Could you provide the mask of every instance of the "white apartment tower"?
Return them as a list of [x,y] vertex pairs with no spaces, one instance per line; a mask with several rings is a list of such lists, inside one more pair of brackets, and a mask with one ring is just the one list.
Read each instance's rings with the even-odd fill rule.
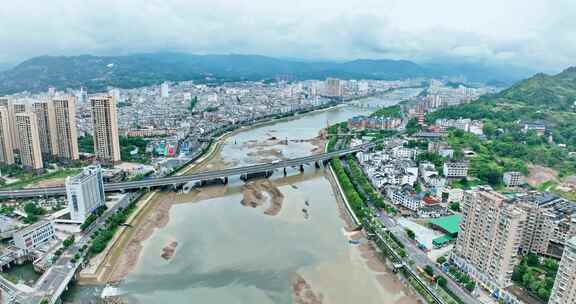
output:
[[168,82],[163,82],[160,87],[160,94],[161,98],[168,98],[170,94],[170,87]]
[[521,208],[509,203],[505,197],[494,191],[481,188],[465,192],[463,203],[463,216],[460,226],[460,230],[454,252],[452,257],[456,265],[491,289],[496,290],[508,287],[511,283],[511,276],[514,268],[519,261],[519,250],[522,244],[523,226],[526,219],[526,214]]
[[8,113],[8,107],[0,105],[0,163],[7,164],[14,164],[14,158],[12,140],[12,134],[10,121]]
[[29,112],[16,114],[15,119],[16,123],[20,149],[20,156],[23,167],[29,170],[39,170],[43,168],[43,162],[40,144],[36,114]]
[[89,215],[97,208],[105,204],[105,199],[103,179],[103,175],[100,166],[91,166],[84,169],[80,174],[66,179],[66,189],[68,204],[72,220],[80,223],[84,222]]
[[55,117],[55,128],[57,136],[56,144],[57,143],[58,158],[65,161],[79,160],[79,156],[77,136],[76,115],[75,107],[76,101],[75,96],[58,96],[53,98],[53,105]]
[[99,96],[91,97],[90,100],[92,112],[92,119],[94,131],[94,148],[96,157],[101,163],[112,164],[119,162],[121,158],[120,155],[119,139],[117,121],[116,100],[111,96],[106,95],[104,96]]

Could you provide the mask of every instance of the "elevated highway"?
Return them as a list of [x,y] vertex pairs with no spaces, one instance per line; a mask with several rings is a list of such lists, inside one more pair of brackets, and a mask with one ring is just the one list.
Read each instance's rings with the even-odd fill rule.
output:
[[[137,181],[133,181],[116,183],[109,183],[105,184],[105,191],[109,192],[140,189],[145,188],[152,188],[166,186],[177,186],[196,181],[204,181],[219,178],[226,178],[232,176],[271,172],[277,169],[281,169],[291,167],[297,167],[306,164],[324,161],[328,160],[334,157],[339,157],[350,154],[370,148],[376,145],[376,143],[371,143],[342,150],[319,154],[269,163],[205,172],[201,172],[189,175],[154,178]],[[35,188],[0,191],[0,199],[21,198],[27,198],[66,195],[65,187],[44,187],[40,188]]]

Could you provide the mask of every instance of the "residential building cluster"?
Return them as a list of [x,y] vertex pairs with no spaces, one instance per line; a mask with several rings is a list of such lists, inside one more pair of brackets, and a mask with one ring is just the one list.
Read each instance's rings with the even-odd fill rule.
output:
[[511,197],[503,195],[487,187],[479,187],[465,192],[462,204],[462,220],[452,259],[457,266],[477,280],[487,289],[509,303],[520,303],[508,289],[512,284],[512,273],[521,260],[522,254],[531,253],[561,259],[560,267],[550,301],[554,303],[571,303],[575,293],[570,289],[575,283],[576,277],[569,271],[574,269],[574,243],[576,235],[576,207],[574,203],[549,193],[522,193]]
[[[15,164],[18,160],[22,167],[29,170],[41,172],[45,167],[46,163],[52,161],[67,163],[78,160],[79,156],[77,122],[77,99],[74,95],[57,93],[51,89],[49,94],[22,97],[18,95],[0,98],[0,162],[7,165]],[[116,112],[116,102],[112,96],[91,96],[90,100],[91,124],[94,131],[94,147],[97,159],[103,163],[120,161]]]
[[439,131],[445,131],[450,128],[453,128],[465,131],[473,134],[479,136],[483,136],[483,122],[479,120],[473,120],[466,118],[461,118],[457,119],[440,119],[436,120],[435,125]]
[[75,98],[71,96],[55,95],[53,96],[42,96],[36,99],[28,98],[13,99],[6,97],[0,98],[0,162],[4,164],[14,164],[18,158],[20,163],[25,169],[37,171],[44,169],[44,162],[48,160],[57,160],[65,162],[73,161],[79,159],[76,130]]
[[[446,178],[441,175],[431,162],[417,162],[416,158],[420,151],[416,148],[406,148],[407,141],[397,139],[386,141],[381,151],[367,152],[358,152],[357,157],[371,183],[397,207],[417,216],[434,217],[447,213],[447,201],[443,201],[441,193],[446,187]],[[427,190],[418,192],[416,190],[417,185]]]
[[348,120],[348,128],[354,130],[377,129],[375,130],[386,129],[392,129],[392,130],[400,128],[402,125],[403,120],[399,118],[387,117],[373,117],[361,116],[357,116]]

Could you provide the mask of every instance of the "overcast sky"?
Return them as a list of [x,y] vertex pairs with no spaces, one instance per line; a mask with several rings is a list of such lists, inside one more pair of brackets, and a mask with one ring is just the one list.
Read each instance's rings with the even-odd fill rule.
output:
[[387,58],[426,61],[444,59],[516,64],[541,69],[559,69],[576,64],[576,0],[285,0],[43,0],[5,1],[0,6],[0,62],[15,62],[39,55],[70,55],[85,54],[108,55],[128,54],[137,52],[180,51],[194,53],[235,53],[318,59]]

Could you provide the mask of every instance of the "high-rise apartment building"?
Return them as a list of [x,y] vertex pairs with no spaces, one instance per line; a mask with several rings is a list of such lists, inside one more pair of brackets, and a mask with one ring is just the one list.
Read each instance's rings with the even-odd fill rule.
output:
[[8,107],[4,105],[0,105],[0,163],[7,164],[14,164],[14,160],[12,140],[12,134],[8,112]]
[[557,273],[555,281],[548,304],[576,304],[576,238],[572,238],[567,241]]
[[17,131],[20,142],[19,144],[20,148],[20,156],[23,167],[29,170],[39,170],[43,168],[43,161],[42,157],[38,130],[37,119],[35,114],[31,112],[17,113],[15,119],[17,127]]
[[511,283],[511,276],[514,268],[519,261],[519,252],[522,242],[523,227],[526,220],[526,213],[520,208],[509,202],[503,195],[488,189],[480,188],[465,192],[462,209],[464,214],[460,226],[460,231],[452,258],[456,265],[489,288],[493,290],[498,290],[508,287]]
[[74,96],[57,96],[52,99],[55,117],[55,128],[57,136],[56,139],[57,145],[58,157],[60,160],[69,161],[78,160],[79,156],[76,121],[76,101]]
[[18,133],[18,130],[16,122],[16,114],[27,112],[31,110],[29,102],[20,100],[18,101],[10,101],[8,111],[10,122],[11,122],[12,138],[13,147],[16,151],[20,149],[20,141]]
[[530,193],[516,199],[516,204],[527,213],[527,219],[524,228],[522,249],[524,253],[531,252],[556,258],[561,258],[563,249],[567,241],[576,235],[576,204],[551,193]]
[[117,122],[116,101],[112,96],[104,96],[95,96],[90,98],[92,113],[92,119],[94,131],[94,148],[96,157],[100,162],[108,164],[113,164],[121,160],[120,153],[119,138]]
[[69,208],[72,220],[80,223],[84,222],[93,211],[99,207],[105,205],[105,196],[103,178],[103,174],[100,166],[91,166],[84,169],[80,174],[66,179],[66,189]]
[[168,82],[163,82],[160,87],[160,94],[161,98],[168,98],[170,95],[170,87]]
[[327,78],[325,84],[325,95],[329,97],[342,97],[343,93],[343,88],[341,80],[333,78]]
[[42,155],[44,159],[55,159],[58,155],[58,151],[57,134],[55,116],[53,104],[51,100],[37,100],[32,103],[32,108],[37,118],[38,132]]

